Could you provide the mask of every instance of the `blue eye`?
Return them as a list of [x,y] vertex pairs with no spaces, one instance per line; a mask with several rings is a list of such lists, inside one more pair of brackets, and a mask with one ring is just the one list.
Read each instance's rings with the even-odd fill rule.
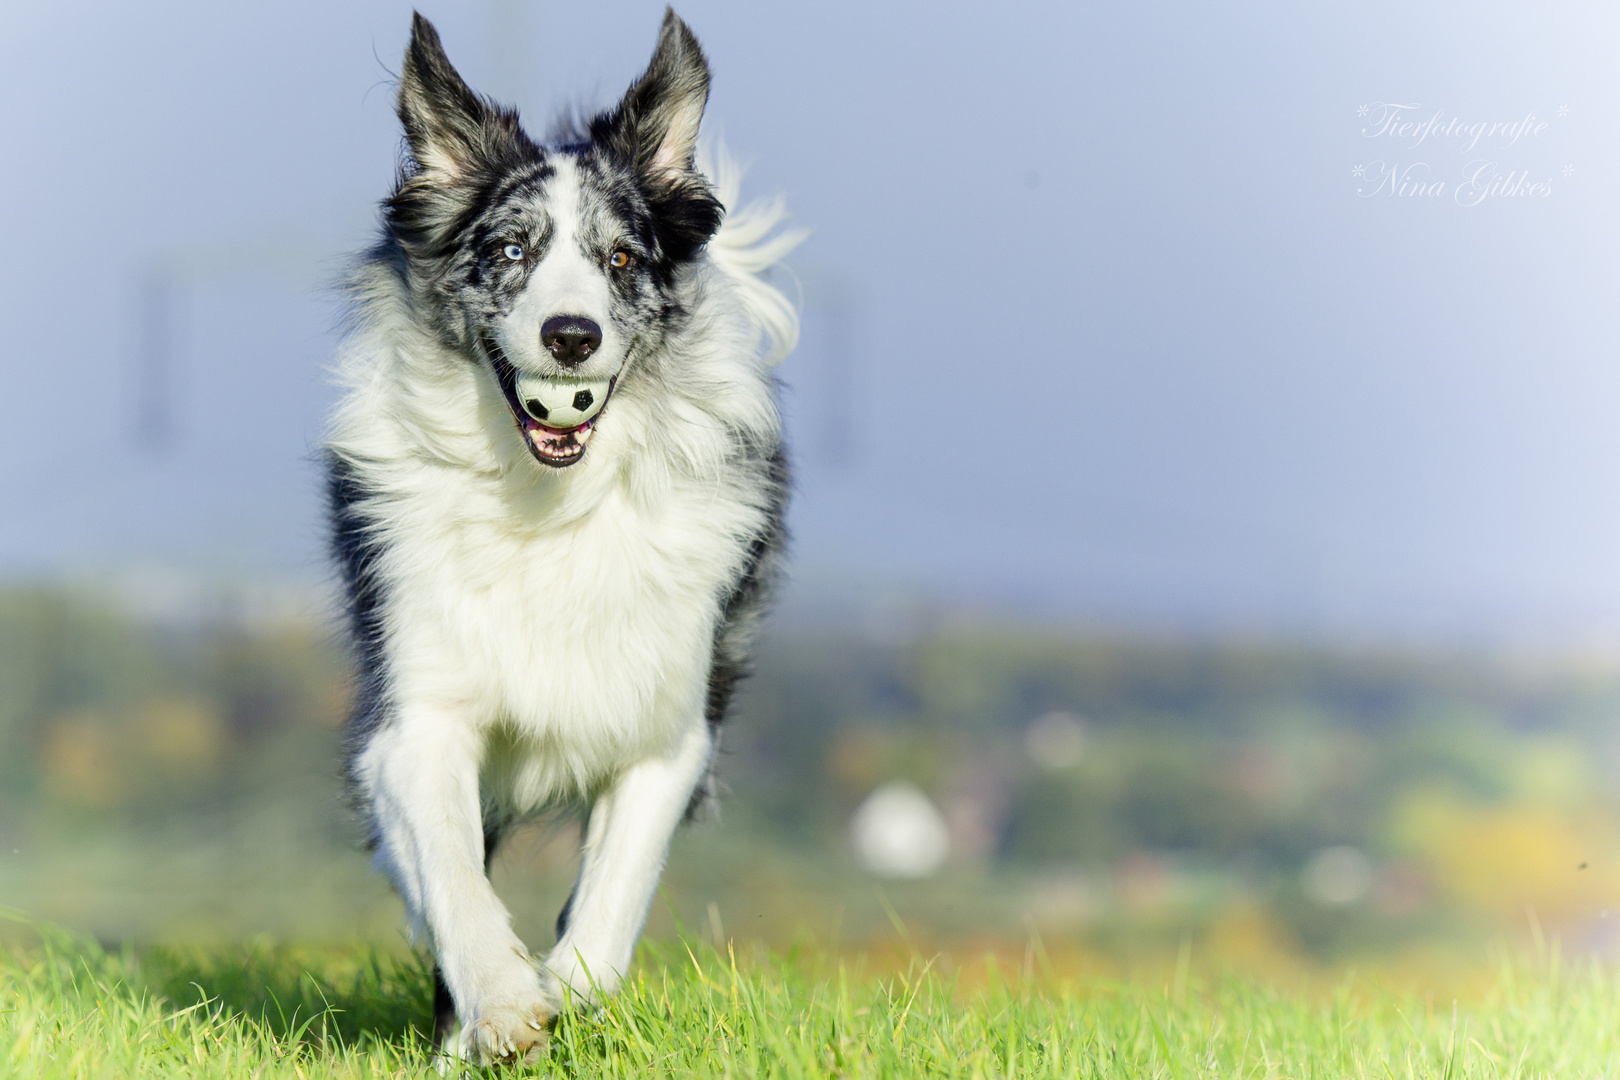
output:
[[512,243],[507,245],[502,249],[504,255],[509,259],[513,261],[521,261],[524,257],[524,249],[520,244]]

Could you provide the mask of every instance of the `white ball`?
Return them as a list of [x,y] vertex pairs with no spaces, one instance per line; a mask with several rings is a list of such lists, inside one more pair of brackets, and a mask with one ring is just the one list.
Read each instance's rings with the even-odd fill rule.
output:
[[1372,864],[1366,855],[1354,846],[1341,845],[1318,850],[1307,862],[1301,874],[1303,889],[1309,897],[1321,906],[1332,907],[1349,905],[1363,898],[1369,891],[1373,877]]
[[851,823],[851,832],[857,857],[868,871],[879,876],[907,879],[927,878],[941,868],[949,852],[950,841],[946,822],[927,795],[913,785],[902,781],[891,781],[880,786],[858,808]]
[[533,418],[547,427],[565,431],[580,426],[595,417],[605,403],[612,386],[612,379],[586,379],[545,377],[523,374],[518,377],[516,387],[518,399]]

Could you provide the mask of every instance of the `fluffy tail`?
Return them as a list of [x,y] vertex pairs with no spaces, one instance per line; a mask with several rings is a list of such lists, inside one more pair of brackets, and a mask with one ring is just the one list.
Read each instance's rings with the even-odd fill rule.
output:
[[735,284],[761,334],[765,362],[773,366],[785,358],[797,344],[799,333],[799,308],[761,276],[811,235],[806,228],[781,228],[789,216],[782,196],[753,201],[738,207],[743,168],[718,139],[699,148],[698,168],[709,177],[726,212],[721,228],[708,244],[709,259]]

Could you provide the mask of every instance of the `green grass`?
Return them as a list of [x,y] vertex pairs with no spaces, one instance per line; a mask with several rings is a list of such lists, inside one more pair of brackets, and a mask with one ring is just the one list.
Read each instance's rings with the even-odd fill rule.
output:
[[[1001,1077],[1590,1077],[1620,1075],[1620,979],[1595,966],[1561,974],[1555,961],[1535,974],[1507,964],[1479,1001],[1460,1006],[1386,992],[1353,980],[1326,995],[1290,994],[1242,980],[1199,981],[1183,972],[1164,986],[1091,980],[1055,987],[977,967],[972,986],[921,958],[897,973],[865,975],[831,958],[758,954],[745,959],[675,943],[647,945],[626,990],[603,1012],[563,1017],[539,1072],[555,1076]],[[419,1023],[427,1014],[430,981],[419,959],[371,952],[306,951],[255,944],[228,949],[144,950],[113,955],[59,933],[45,931],[39,944],[0,947],[0,1077],[365,1077],[421,1074],[431,1067]]]

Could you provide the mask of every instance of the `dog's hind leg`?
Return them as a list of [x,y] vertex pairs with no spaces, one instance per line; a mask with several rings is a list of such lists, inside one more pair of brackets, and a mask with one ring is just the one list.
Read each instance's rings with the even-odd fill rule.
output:
[[435,960],[432,968],[433,990],[433,1031],[432,1044],[435,1052],[454,1052],[458,1033],[455,1002],[444,979],[442,970]]
[[586,1002],[613,993],[628,968],[663,867],[672,834],[686,812],[694,789],[707,773],[713,751],[713,734],[699,715],[665,756],[642,760],[626,769],[598,796],[591,810],[584,840],[579,877],[560,923],[563,932],[544,965],[554,978]]
[[543,1046],[552,1009],[542,993],[539,976],[484,871],[485,846],[479,795],[479,767],[484,741],[468,718],[455,710],[418,705],[400,705],[357,755],[356,774],[369,801],[379,840],[378,860],[394,880],[416,922],[427,929],[446,989],[462,1026],[454,1044],[457,1053],[487,1061],[531,1057]]
[[555,925],[555,935],[560,940],[566,933],[570,922],[572,910],[578,891],[577,881],[575,885],[571,890],[556,918]]

